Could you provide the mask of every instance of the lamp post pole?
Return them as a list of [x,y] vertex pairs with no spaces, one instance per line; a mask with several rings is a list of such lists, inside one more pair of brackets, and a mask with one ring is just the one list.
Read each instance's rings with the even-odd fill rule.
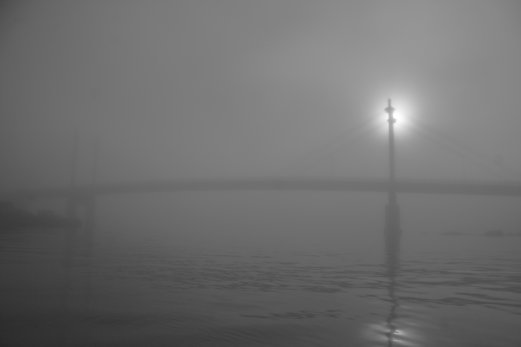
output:
[[395,160],[394,124],[396,121],[394,114],[394,108],[391,103],[391,99],[388,99],[388,104],[384,111],[388,114],[388,140],[389,162],[388,200],[386,208],[386,220],[385,231],[386,251],[388,259],[394,263],[398,258],[401,231],[400,220],[400,214],[399,205],[397,201],[396,188]]
[[388,198],[389,204],[397,202],[396,201],[395,172],[395,159],[394,128],[394,124],[396,120],[393,115],[395,110],[391,103],[391,99],[388,99],[388,105],[385,109],[385,112],[389,115],[387,120],[388,124],[388,145],[389,173],[389,177]]

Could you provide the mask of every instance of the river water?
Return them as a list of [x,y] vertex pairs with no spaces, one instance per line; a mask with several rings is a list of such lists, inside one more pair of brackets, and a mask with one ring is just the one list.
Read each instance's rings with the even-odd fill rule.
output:
[[[92,259],[79,254],[67,263],[63,256],[63,234],[36,232],[20,234],[2,234],[0,242],[1,346],[459,346],[521,346],[521,237],[505,237],[421,235],[404,235],[399,265],[392,274],[380,252],[367,252],[367,246],[354,243],[331,248],[281,249],[263,246],[240,247],[179,247],[153,242],[120,245],[116,242],[95,245]],[[381,235],[375,235],[373,248],[381,249]]]

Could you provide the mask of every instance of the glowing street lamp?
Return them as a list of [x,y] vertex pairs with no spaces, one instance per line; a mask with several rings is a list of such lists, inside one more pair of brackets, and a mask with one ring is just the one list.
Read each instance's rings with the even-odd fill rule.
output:
[[400,213],[396,195],[395,162],[394,125],[396,121],[394,114],[395,108],[392,106],[391,99],[388,99],[388,104],[384,111],[388,114],[388,142],[389,160],[388,195],[388,203],[386,207],[386,217],[385,232],[386,248],[388,260],[392,263],[396,263],[398,255],[401,231],[400,220]]

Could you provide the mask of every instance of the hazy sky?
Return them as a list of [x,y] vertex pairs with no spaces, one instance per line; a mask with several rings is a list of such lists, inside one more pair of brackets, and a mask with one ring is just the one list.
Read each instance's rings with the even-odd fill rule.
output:
[[[70,1],[6,1],[2,8],[0,44],[0,87],[2,188],[66,183],[74,128],[80,129],[81,181],[89,181],[96,139],[100,138],[99,181],[108,181],[179,177],[252,176],[386,176],[386,140],[381,128],[386,97],[393,97],[397,109],[409,110],[411,124],[419,128],[398,129],[399,175],[406,177],[468,179],[521,179],[521,39],[521,3],[517,1],[410,1],[282,0]],[[372,126],[361,129],[368,121]]]
[[[491,179],[497,178],[492,160],[501,161],[521,172],[521,114],[521,19],[521,4],[517,1],[317,1],[295,0],[259,1],[16,1],[4,11],[0,66],[2,158],[8,169],[3,174],[9,182],[44,184],[63,181],[74,127],[80,128],[82,164],[89,168],[96,136],[100,137],[100,180],[227,175],[385,175],[385,136],[373,128],[361,134],[352,131],[375,117],[381,121],[387,96],[394,97],[397,109],[406,102],[416,120],[439,131],[430,134],[408,131],[400,140],[402,175],[419,178],[438,172],[448,177],[471,178],[481,156],[485,156],[482,167]],[[442,133],[475,152],[461,153],[462,159],[445,145]]]

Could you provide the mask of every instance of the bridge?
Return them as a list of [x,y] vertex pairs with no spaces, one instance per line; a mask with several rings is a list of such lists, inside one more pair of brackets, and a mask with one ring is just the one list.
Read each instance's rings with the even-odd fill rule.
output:
[[[74,187],[57,187],[11,191],[0,194],[0,199],[66,199],[93,198],[110,195],[181,192],[186,191],[240,191],[263,190],[294,191],[333,191],[385,193],[390,190],[390,182],[386,179],[379,179],[357,178],[353,179],[323,178],[230,178],[226,179],[197,179],[155,180],[128,182],[92,184],[79,185]],[[399,179],[394,182],[394,188],[397,193],[469,195],[521,197],[521,182],[464,181],[446,180],[425,180]]]
[[400,209],[397,198],[398,193],[470,195],[517,197],[521,197],[521,182],[433,180],[421,180],[396,178],[395,170],[394,117],[394,108],[389,100],[385,111],[388,115],[388,146],[389,170],[387,178],[337,178],[315,177],[310,178],[284,177],[199,179],[175,179],[128,182],[77,184],[76,179],[77,145],[77,133],[74,141],[71,171],[71,182],[65,186],[25,189],[0,193],[0,200],[11,200],[64,199],[66,203],[66,213],[69,218],[78,219],[78,209],[83,209],[84,228],[82,228],[88,239],[92,239],[96,212],[97,198],[112,195],[158,193],[228,191],[253,191],[257,190],[270,191],[308,191],[361,192],[387,193],[388,198],[385,217],[385,235],[388,254],[398,254],[401,230],[400,221]]
[[[386,212],[386,234],[396,234],[392,239],[399,239],[400,217],[397,193],[471,195],[517,197],[521,196],[521,182],[433,180],[397,179],[395,171],[394,114],[395,110],[389,98],[385,111],[388,115],[388,144],[389,170],[387,178],[338,178],[316,177],[307,178],[287,177],[229,178],[214,179],[174,179],[125,182],[78,184],[76,180],[76,170],[78,155],[78,136],[76,132],[71,161],[71,181],[63,186],[14,190],[0,193],[0,200],[18,200],[63,199],[67,202],[67,216],[76,219],[79,207],[84,210],[85,232],[90,233],[95,223],[96,201],[99,197],[111,195],[159,193],[195,191],[252,191],[257,190],[296,191],[308,191],[363,192],[388,193],[388,202]],[[95,177],[97,161],[95,159],[93,172]]]

